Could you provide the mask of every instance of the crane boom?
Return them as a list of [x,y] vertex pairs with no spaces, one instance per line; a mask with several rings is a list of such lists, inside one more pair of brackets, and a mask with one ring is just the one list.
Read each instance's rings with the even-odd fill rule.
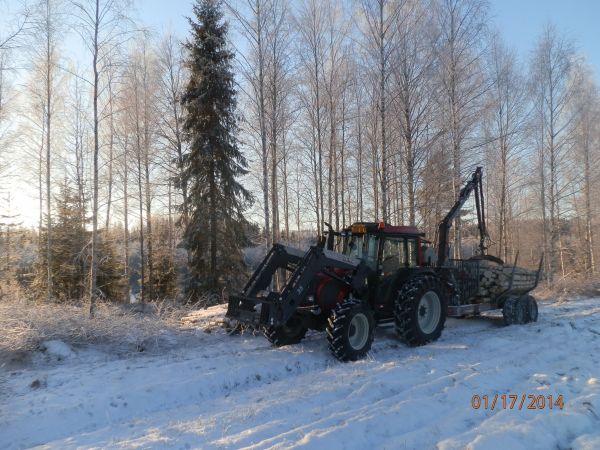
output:
[[439,225],[438,232],[438,257],[437,266],[443,266],[449,255],[449,234],[452,223],[458,213],[459,214],[464,204],[468,199],[472,192],[475,192],[475,200],[480,238],[479,246],[481,254],[485,254],[486,247],[485,242],[487,235],[487,231],[485,221],[485,216],[484,199],[482,185],[482,167],[477,167],[469,180],[461,190],[457,200],[451,209]]

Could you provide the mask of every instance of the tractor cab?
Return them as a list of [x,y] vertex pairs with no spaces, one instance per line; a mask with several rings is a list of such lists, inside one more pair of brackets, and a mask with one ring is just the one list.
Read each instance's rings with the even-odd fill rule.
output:
[[382,222],[378,223],[360,222],[354,224],[340,233],[343,239],[343,254],[363,260],[373,270],[384,276],[390,275],[403,268],[411,268],[425,266],[424,256],[428,242],[423,239],[424,234],[415,227],[407,226],[392,226]]
[[368,296],[369,302],[373,308],[377,321],[392,316],[393,312],[391,308],[393,304],[391,298],[395,293],[397,285],[424,267],[432,264],[423,256],[430,253],[428,243],[424,238],[424,234],[415,227],[409,226],[394,226],[381,222],[358,222],[345,229],[340,233],[343,245],[342,253],[364,261],[371,271],[368,280]]

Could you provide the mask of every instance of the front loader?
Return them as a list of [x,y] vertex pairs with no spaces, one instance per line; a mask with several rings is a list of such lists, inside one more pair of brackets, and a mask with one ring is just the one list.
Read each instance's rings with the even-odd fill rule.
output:
[[[341,361],[358,360],[367,354],[373,341],[375,326],[392,322],[400,339],[412,347],[422,345],[440,338],[446,318],[477,314],[486,310],[502,308],[506,323],[524,323],[537,320],[537,305],[528,292],[537,285],[539,274],[520,270],[518,283],[513,284],[517,264],[506,277],[507,288],[500,291],[490,289],[482,274],[499,272],[492,265],[498,265],[504,277],[506,268],[500,259],[485,254],[487,234],[481,185],[482,170],[478,167],[460,193],[456,203],[439,226],[439,244],[436,252],[418,229],[410,226],[394,226],[381,222],[359,222],[337,233],[328,225],[328,235],[306,251],[280,244],[275,244],[248,281],[240,294],[230,296],[227,316],[242,323],[264,328],[267,339],[276,346],[299,343],[309,329],[326,332],[330,350]],[[453,220],[473,191],[476,199],[480,237],[479,256],[466,260],[449,260],[448,234]],[[339,237],[343,248],[341,252],[334,251],[335,237]],[[284,279],[279,289],[275,289],[275,278]],[[275,277],[284,271],[285,277]]]

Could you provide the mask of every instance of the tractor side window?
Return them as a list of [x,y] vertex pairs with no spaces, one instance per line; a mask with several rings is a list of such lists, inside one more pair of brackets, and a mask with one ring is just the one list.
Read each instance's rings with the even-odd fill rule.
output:
[[375,270],[377,264],[378,242],[378,238],[370,234],[367,238],[366,261],[368,266]]
[[359,235],[351,235],[347,244],[344,252],[346,255],[361,259],[363,255],[363,246],[364,240],[363,236]]
[[417,264],[417,249],[416,240],[414,239],[409,239],[407,240],[408,246],[408,266],[411,267],[415,267]]
[[387,238],[384,243],[382,254],[382,271],[387,275],[397,270],[405,265],[405,260],[404,239]]

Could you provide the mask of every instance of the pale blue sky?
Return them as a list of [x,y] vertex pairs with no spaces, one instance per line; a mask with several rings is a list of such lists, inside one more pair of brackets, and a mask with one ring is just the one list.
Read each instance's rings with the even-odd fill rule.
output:
[[[490,0],[490,11],[494,24],[500,31],[505,40],[510,46],[516,48],[522,59],[527,60],[534,44],[545,24],[550,21],[557,25],[558,29],[574,40],[579,51],[585,55],[596,74],[600,74],[600,0]],[[158,31],[167,25],[180,34],[185,34],[187,23],[183,16],[191,14],[191,0],[136,0],[139,17]]]
[[[526,61],[535,42],[546,23],[551,22],[557,25],[558,29],[574,41],[579,52],[585,56],[599,79],[600,77],[600,0],[490,0],[490,12],[492,23],[501,33],[506,42],[517,50],[522,59]],[[136,7],[138,18],[158,32],[169,28],[184,37],[187,33],[188,27],[185,16],[191,15],[191,6],[194,0],[134,0]],[[6,5],[11,9],[23,0],[0,0],[0,15],[6,11]],[[0,26],[5,25],[0,16]],[[230,0],[233,2],[246,0]]]
[[492,0],[491,5],[491,13],[495,24],[508,44],[517,49],[522,58],[528,58],[531,50],[546,23],[551,22],[555,24],[559,30],[575,41],[576,47],[586,58],[598,77],[600,73],[600,0]]

